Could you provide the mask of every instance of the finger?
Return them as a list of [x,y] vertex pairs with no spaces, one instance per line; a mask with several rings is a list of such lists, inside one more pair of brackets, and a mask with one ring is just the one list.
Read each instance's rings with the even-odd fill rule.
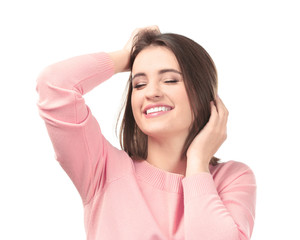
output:
[[214,128],[215,126],[216,131],[220,133],[223,140],[223,135],[226,136],[227,136],[227,126],[228,116],[228,112],[224,104],[221,99],[217,96],[215,100],[215,108],[216,114]]
[[217,140],[217,141],[224,142],[227,137],[227,118],[221,117],[217,110],[217,107],[213,101],[210,102],[211,108],[211,115],[209,120],[206,126],[206,129],[210,129],[210,134],[213,134]]
[[217,96],[216,99],[216,109],[218,110],[217,115],[217,123],[215,126],[216,130],[218,133],[219,138],[220,142],[224,142],[226,140],[227,136],[227,124],[228,116],[227,112],[228,112],[224,104],[221,99]]
[[218,110],[217,112],[217,107],[214,101],[211,101],[210,104],[211,110],[211,114],[217,114]]
[[222,109],[226,111],[226,113],[229,113],[228,110],[225,105],[221,98],[218,96],[218,100],[222,108]]
[[161,33],[159,27],[156,25],[151,25],[153,26],[149,26],[141,28],[136,29],[137,31],[137,33],[141,33],[145,31],[152,31],[156,32]]
[[157,25],[153,25],[149,27],[147,27],[148,29],[160,32],[160,30],[158,26]]
[[158,26],[156,25],[151,25],[153,26],[149,26],[141,28],[137,28],[132,32],[130,37],[126,44],[125,43],[124,49],[130,52],[131,52],[133,46],[135,42],[139,38],[139,34],[141,34],[146,31],[154,31],[158,33],[158,34],[161,33]]
[[222,117],[228,117],[229,112],[225,105],[219,96],[217,94],[216,101],[216,105],[218,112],[221,118]]
[[218,120],[218,114],[216,105],[215,105],[214,101],[211,101],[210,104],[211,110],[211,114],[208,122],[214,126],[214,124],[215,126]]

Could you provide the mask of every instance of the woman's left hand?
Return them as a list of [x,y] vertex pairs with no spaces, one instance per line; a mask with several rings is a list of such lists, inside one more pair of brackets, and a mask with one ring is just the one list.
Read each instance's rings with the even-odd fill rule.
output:
[[211,115],[208,122],[204,127],[194,139],[190,145],[187,151],[187,163],[186,176],[201,172],[209,172],[209,163],[212,157],[227,138],[227,127],[228,111],[221,99],[217,96],[214,103],[212,100],[211,105]]

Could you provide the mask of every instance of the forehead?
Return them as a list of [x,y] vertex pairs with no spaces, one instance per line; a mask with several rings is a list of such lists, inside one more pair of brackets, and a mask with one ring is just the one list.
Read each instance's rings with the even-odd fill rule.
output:
[[166,69],[171,68],[180,71],[180,67],[176,58],[173,52],[167,48],[166,47],[158,46],[149,46],[141,51],[137,56],[133,64],[132,71],[133,73],[140,72],[145,72],[158,71],[161,69]]

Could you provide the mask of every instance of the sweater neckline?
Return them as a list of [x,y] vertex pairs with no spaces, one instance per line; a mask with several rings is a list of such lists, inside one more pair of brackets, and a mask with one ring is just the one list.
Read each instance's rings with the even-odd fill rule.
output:
[[135,172],[137,177],[142,180],[148,183],[154,187],[164,191],[181,194],[183,194],[183,190],[182,181],[185,177],[184,175],[169,172],[154,166],[145,160],[134,160]]

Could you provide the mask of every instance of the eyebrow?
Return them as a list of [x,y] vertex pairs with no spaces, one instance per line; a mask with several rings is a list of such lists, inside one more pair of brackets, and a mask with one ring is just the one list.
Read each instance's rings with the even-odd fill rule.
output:
[[[165,73],[168,72],[172,72],[182,75],[182,73],[174,69],[162,69],[160,70],[159,70],[158,74],[160,74],[160,75]],[[146,76],[146,74],[144,73],[138,73],[134,75],[131,80],[131,81],[135,80],[133,79],[140,76]]]

